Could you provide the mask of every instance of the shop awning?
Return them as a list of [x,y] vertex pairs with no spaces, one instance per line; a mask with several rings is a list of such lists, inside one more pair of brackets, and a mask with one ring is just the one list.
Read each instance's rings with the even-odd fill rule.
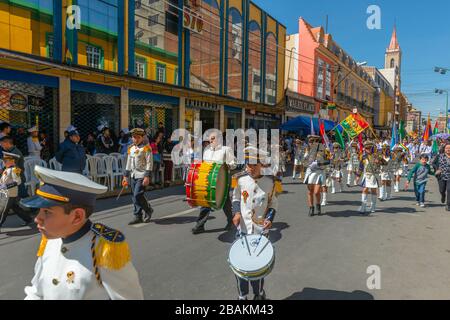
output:
[[[308,133],[311,131],[311,118],[306,116],[300,116],[298,117],[293,119],[287,122],[280,126],[280,129],[286,131],[298,131],[302,130],[303,132]],[[324,120],[325,130],[328,131],[332,130],[335,126],[335,122],[328,120]],[[318,118],[313,118],[314,132],[315,130],[316,134],[320,132],[319,127]]]

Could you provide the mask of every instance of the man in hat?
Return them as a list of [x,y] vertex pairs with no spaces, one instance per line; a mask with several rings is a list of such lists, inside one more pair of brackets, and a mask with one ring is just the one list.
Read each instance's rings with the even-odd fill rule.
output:
[[349,187],[358,185],[357,184],[357,178],[356,173],[359,167],[360,163],[360,155],[358,143],[356,141],[352,141],[349,147],[348,146],[347,157],[348,161],[347,166],[347,186]]
[[21,201],[22,206],[40,210],[35,220],[38,229],[42,235],[41,244],[38,251],[34,277],[31,281],[31,285],[26,287],[25,291],[27,300],[94,300],[143,299],[143,292],[139,282],[138,274],[131,261],[131,254],[124,235],[119,231],[110,228],[100,223],[92,223],[90,219],[94,209],[97,195],[107,192],[107,187],[95,183],[83,176],[75,173],[60,172],[36,166],[35,173],[42,183],[35,196]]
[[5,221],[7,217],[10,210],[12,209],[14,213],[18,215],[25,223],[26,225],[31,223],[32,219],[19,207],[18,203],[20,199],[19,196],[19,186],[24,182],[21,178],[21,169],[16,166],[16,161],[20,161],[20,156],[12,153],[4,152],[3,150],[3,161],[5,168],[0,178],[0,188],[6,192],[8,198],[5,204],[2,201],[2,206],[0,209],[0,229]]
[[[252,146],[245,148],[246,170],[233,176],[232,181],[232,200],[233,222],[238,230],[238,236],[243,236],[252,234],[267,235],[273,223],[276,214],[278,203],[276,190],[278,181],[271,173],[270,168],[267,168],[267,153]],[[249,293],[249,284],[251,284],[254,296],[254,300],[266,300],[266,294],[264,288],[264,279],[249,282],[236,276],[238,287],[239,300],[246,300]]]
[[376,211],[377,194],[379,185],[378,176],[380,174],[380,170],[381,166],[386,164],[382,157],[377,151],[377,149],[374,143],[370,141],[366,141],[364,145],[365,154],[364,154],[360,163],[359,176],[363,175],[362,187],[363,185],[362,198],[362,204],[359,210],[361,214],[365,214],[368,209],[368,197],[369,191],[371,194],[371,206],[369,210],[371,213],[375,213]]
[[82,174],[85,168],[86,162],[86,153],[84,147],[80,143],[80,135],[76,128],[72,125],[67,128],[68,136],[61,144],[58,151],[55,155],[57,161],[62,164],[62,171],[71,172],[75,173]]
[[[218,141],[223,137],[217,132],[212,132],[209,136],[209,145],[205,149],[203,155],[203,161],[215,163],[222,164],[226,163],[232,171],[236,168],[236,160],[233,151],[230,147],[223,145],[222,141]],[[211,212],[211,208],[202,207],[198,218],[195,226],[192,230],[193,234],[199,234],[205,232],[205,228],[204,227]],[[230,230],[232,227],[232,212],[230,196],[226,194],[227,198],[223,210],[227,219],[227,225],[225,226],[225,230]]]
[[27,131],[31,134],[30,135],[27,140],[27,145],[29,156],[37,158],[41,158],[41,151],[43,147],[42,146],[39,140],[39,131],[37,126],[35,126],[31,128]]
[[133,225],[143,223],[150,223],[153,211],[153,210],[145,196],[145,189],[150,183],[150,178],[153,167],[153,160],[152,149],[148,144],[144,142],[145,131],[140,128],[134,128],[131,132],[133,144],[129,147],[126,168],[126,173],[123,179],[122,185],[125,187],[131,184],[132,195],[132,199],[134,206],[134,218],[128,225]]
[[[308,148],[305,155],[305,161],[307,168],[305,175],[304,183],[308,185],[308,192],[309,216],[314,216],[316,209],[319,216],[322,214],[321,207],[321,192],[322,188],[325,183],[325,177],[324,172],[325,166],[331,164],[326,154],[325,147],[321,142],[321,137],[316,135],[308,135]],[[316,208],[314,206],[316,203]]]

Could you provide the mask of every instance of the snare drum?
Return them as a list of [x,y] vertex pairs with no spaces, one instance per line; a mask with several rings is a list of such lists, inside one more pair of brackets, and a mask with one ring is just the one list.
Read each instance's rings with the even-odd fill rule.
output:
[[245,235],[234,242],[229,252],[228,262],[233,273],[240,278],[249,281],[255,281],[266,277],[272,270],[275,263],[275,255],[273,246],[269,240],[269,239],[264,236],[256,235]]
[[200,163],[195,163],[191,165],[187,175],[187,179],[185,185],[188,204],[192,207],[205,207],[219,210],[223,208],[229,192],[230,182],[230,174],[228,168],[225,164],[212,163],[208,162],[204,162]]

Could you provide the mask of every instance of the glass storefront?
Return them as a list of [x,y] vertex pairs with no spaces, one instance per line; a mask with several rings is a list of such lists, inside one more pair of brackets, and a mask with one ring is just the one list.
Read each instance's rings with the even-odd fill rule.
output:
[[248,65],[248,100],[254,102],[262,102],[261,86],[262,82],[261,73],[261,61],[262,57],[261,48],[262,44],[261,39],[261,29],[258,23],[252,20],[249,25],[249,49],[248,56],[249,54]]
[[241,14],[237,9],[231,8],[229,12],[228,31],[228,59],[227,63],[228,73],[226,81],[227,81],[227,95],[238,99],[242,99],[242,79],[243,45],[243,28],[242,30],[243,20]]
[[171,84],[175,85],[179,85],[178,72],[178,51],[179,47],[178,30],[178,0],[164,0],[142,1],[135,1],[135,68],[136,76],[143,78]]

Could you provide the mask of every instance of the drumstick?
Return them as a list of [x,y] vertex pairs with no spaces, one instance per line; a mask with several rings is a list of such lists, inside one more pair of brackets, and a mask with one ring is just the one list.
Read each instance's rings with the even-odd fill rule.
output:
[[257,249],[258,248],[263,235],[263,234],[262,232],[258,240],[257,245],[255,248],[253,253],[255,253]]
[[248,242],[246,235],[244,238],[245,240],[249,255],[251,256],[251,254]]
[[269,243],[269,241],[267,241],[265,245],[257,255],[257,257],[261,254],[268,245]]

